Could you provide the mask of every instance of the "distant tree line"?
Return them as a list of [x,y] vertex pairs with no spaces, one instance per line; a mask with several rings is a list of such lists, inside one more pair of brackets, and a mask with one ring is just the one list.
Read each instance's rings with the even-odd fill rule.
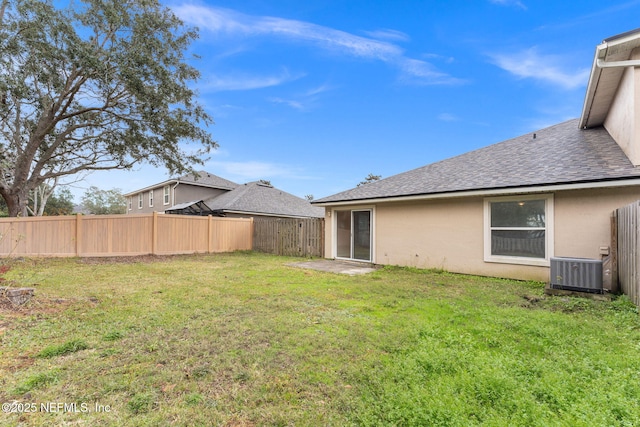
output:
[[[74,197],[69,187],[64,186],[54,189],[48,186],[43,188],[38,188],[30,193],[27,211],[27,216],[46,216],[69,215],[79,212],[80,213],[97,215],[110,214],[122,214],[126,213],[126,201],[120,189],[116,188],[108,190],[104,190],[94,186],[89,187],[85,192],[81,198],[81,205],[74,204]],[[9,216],[7,206],[4,200],[0,197],[0,217],[5,217]]]

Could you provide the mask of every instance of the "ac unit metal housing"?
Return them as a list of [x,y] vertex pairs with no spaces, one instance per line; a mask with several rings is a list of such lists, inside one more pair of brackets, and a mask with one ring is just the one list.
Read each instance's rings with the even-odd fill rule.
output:
[[552,257],[550,261],[550,282],[551,288],[556,289],[595,293],[603,293],[603,265],[602,260],[578,258]]

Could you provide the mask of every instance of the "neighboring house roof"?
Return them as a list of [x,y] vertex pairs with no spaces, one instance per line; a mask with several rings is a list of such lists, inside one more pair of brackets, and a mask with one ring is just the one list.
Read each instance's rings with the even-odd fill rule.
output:
[[597,46],[595,54],[580,121],[580,128],[590,128],[602,125],[614,99],[625,68],[630,65],[640,65],[640,60],[630,61],[632,51],[640,46],[640,28],[607,39]]
[[179,183],[183,183],[191,185],[218,189],[229,190],[236,188],[239,184],[230,181],[205,171],[201,171],[196,174],[188,174],[175,178],[170,179],[126,194],[123,196],[128,196],[143,192],[166,185],[174,185]]
[[210,212],[210,210],[203,201],[192,201],[179,204],[173,206],[165,211],[165,213],[179,213],[189,215],[208,215]]
[[433,195],[481,190],[516,189],[525,187],[596,182],[635,178],[640,178],[640,168],[635,168],[618,145],[603,127],[585,130],[579,129],[578,118],[528,134],[422,167],[314,201],[313,204],[328,204],[342,202],[362,201],[410,196]]
[[252,182],[237,187],[233,190],[219,196],[203,201],[213,212],[230,213],[251,214],[288,217],[324,217],[324,209],[313,206],[307,201],[266,184],[258,182]]

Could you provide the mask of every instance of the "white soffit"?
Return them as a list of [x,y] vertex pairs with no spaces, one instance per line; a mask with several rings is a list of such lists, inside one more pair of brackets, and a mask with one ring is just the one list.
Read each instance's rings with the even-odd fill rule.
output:
[[635,48],[640,47],[640,28],[607,39],[597,46],[588,85],[580,121],[580,128],[587,128],[601,126],[604,122],[614,98],[624,71],[625,66],[607,67],[599,67],[598,61],[605,64],[620,61],[626,61],[630,59],[631,53]]

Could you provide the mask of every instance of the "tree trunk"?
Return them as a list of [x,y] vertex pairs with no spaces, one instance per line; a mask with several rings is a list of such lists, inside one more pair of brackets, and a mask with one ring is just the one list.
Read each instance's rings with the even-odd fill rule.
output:
[[18,191],[5,194],[4,198],[7,205],[8,213],[9,217],[14,217],[21,216],[26,217],[27,215],[28,191],[22,191],[18,190]]

